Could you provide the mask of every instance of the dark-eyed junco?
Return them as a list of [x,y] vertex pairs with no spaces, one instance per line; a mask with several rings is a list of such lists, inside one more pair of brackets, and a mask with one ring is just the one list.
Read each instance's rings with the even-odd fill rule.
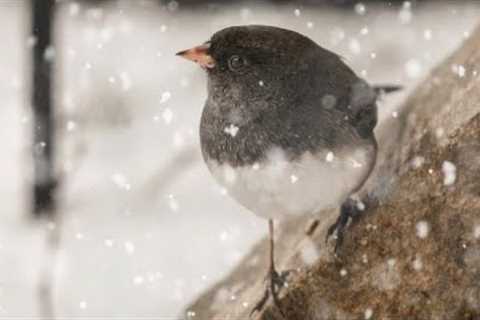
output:
[[[200,134],[203,157],[212,174],[234,199],[257,215],[268,219],[271,244],[269,274],[269,282],[264,296],[252,311],[260,311],[270,295],[278,307],[278,290],[284,285],[286,274],[277,272],[274,265],[273,220],[305,214],[319,213],[323,209],[342,206],[338,221],[329,229],[328,236],[337,231],[338,243],[350,216],[356,213],[357,206],[352,196],[361,188],[376,163],[377,145],[373,131],[377,122],[376,101],[380,88],[373,88],[360,78],[335,54],[321,47],[308,38],[296,32],[271,26],[250,25],[230,27],[217,32],[205,44],[177,53],[182,57],[196,62],[205,69],[208,75],[208,96],[201,119]],[[396,86],[382,88],[386,91],[394,91]]]

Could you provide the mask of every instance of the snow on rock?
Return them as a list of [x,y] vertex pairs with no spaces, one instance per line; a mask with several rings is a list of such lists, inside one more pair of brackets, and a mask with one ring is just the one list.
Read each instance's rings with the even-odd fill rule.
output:
[[425,162],[425,158],[421,156],[416,156],[412,159],[411,163],[413,168],[416,169],[420,168]]
[[426,221],[421,221],[416,224],[416,231],[417,237],[422,238],[420,239],[425,239],[428,235],[430,231],[430,226],[428,222]]
[[421,271],[423,268],[423,262],[421,258],[422,257],[417,256],[412,263],[412,266],[415,271]]
[[384,291],[395,290],[393,289],[397,288],[401,281],[401,275],[398,269],[397,263],[396,263],[395,259],[389,259],[384,263],[382,263],[374,267],[371,273],[372,279],[372,285],[378,289]]
[[315,244],[312,240],[308,239],[307,239],[301,251],[301,257],[303,261],[307,266],[311,266],[312,265],[319,259],[320,255],[316,245]]
[[367,320],[372,318],[373,314],[373,310],[370,308],[369,308],[365,310],[364,315],[364,319],[366,319]]
[[442,170],[444,177],[444,178],[443,182],[445,186],[449,186],[454,184],[456,180],[456,167],[452,162],[448,161],[444,161],[442,165]]

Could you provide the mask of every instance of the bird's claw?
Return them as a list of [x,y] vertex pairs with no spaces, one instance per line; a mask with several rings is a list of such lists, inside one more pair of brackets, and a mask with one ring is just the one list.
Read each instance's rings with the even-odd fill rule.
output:
[[336,254],[341,246],[343,242],[345,230],[348,220],[344,224],[341,220],[340,222],[340,217],[338,218],[336,222],[329,227],[327,232],[326,239],[326,243],[328,243],[329,239],[333,237],[334,241],[335,241],[334,248],[334,253]]
[[251,317],[257,312],[261,312],[270,297],[272,297],[273,303],[279,310],[283,317],[286,317],[282,310],[280,301],[278,295],[280,290],[285,287],[288,287],[287,279],[294,270],[289,270],[279,273],[275,270],[271,270],[267,275],[265,280],[267,283],[265,289],[264,294],[251,311],[249,316]]
[[349,197],[342,205],[340,210],[340,214],[337,219],[335,223],[328,228],[326,238],[326,244],[328,241],[335,233],[335,240],[334,253],[336,254],[343,243],[345,231],[350,220],[355,221],[359,218],[361,210],[358,209],[357,202]]

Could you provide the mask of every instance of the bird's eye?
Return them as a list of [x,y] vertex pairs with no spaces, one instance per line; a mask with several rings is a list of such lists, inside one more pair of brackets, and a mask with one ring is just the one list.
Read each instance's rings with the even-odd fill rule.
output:
[[246,63],[245,59],[237,55],[233,55],[228,61],[228,65],[231,70],[234,71],[240,71],[246,64]]

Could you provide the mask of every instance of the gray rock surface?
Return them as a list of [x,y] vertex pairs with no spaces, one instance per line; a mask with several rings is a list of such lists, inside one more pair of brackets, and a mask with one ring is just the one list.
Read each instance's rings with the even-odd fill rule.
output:
[[[356,319],[480,319],[480,76],[477,71],[480,61],[480,29],[476,30],[459,50],[433,70],[429,77],[413,92],[397,117],[384,121],[378,132],[381,150],[378,166],[363,193],[371,199],[369,208],[357,224],[350,226],[343,246],[337,257],[332,254],[332,245],[324,245],[326,227],[334,221],[337,212],[329,212],[311,237],[304,235],[310,218],[306,217],[284,223],[277,228],[277,266],[281,269],[294,269],[298,271],[290,279],[289,286],[280,294],[283,310],[289,320]],[[243,259],[233,272],[190,305],[186,311],[187,317],[193,319],[247,319],[252,307],[263,292],[263,278],[266,270],[268,242],[264,239]],[[270,305],[255,319],[284,319],[275,307]]]

